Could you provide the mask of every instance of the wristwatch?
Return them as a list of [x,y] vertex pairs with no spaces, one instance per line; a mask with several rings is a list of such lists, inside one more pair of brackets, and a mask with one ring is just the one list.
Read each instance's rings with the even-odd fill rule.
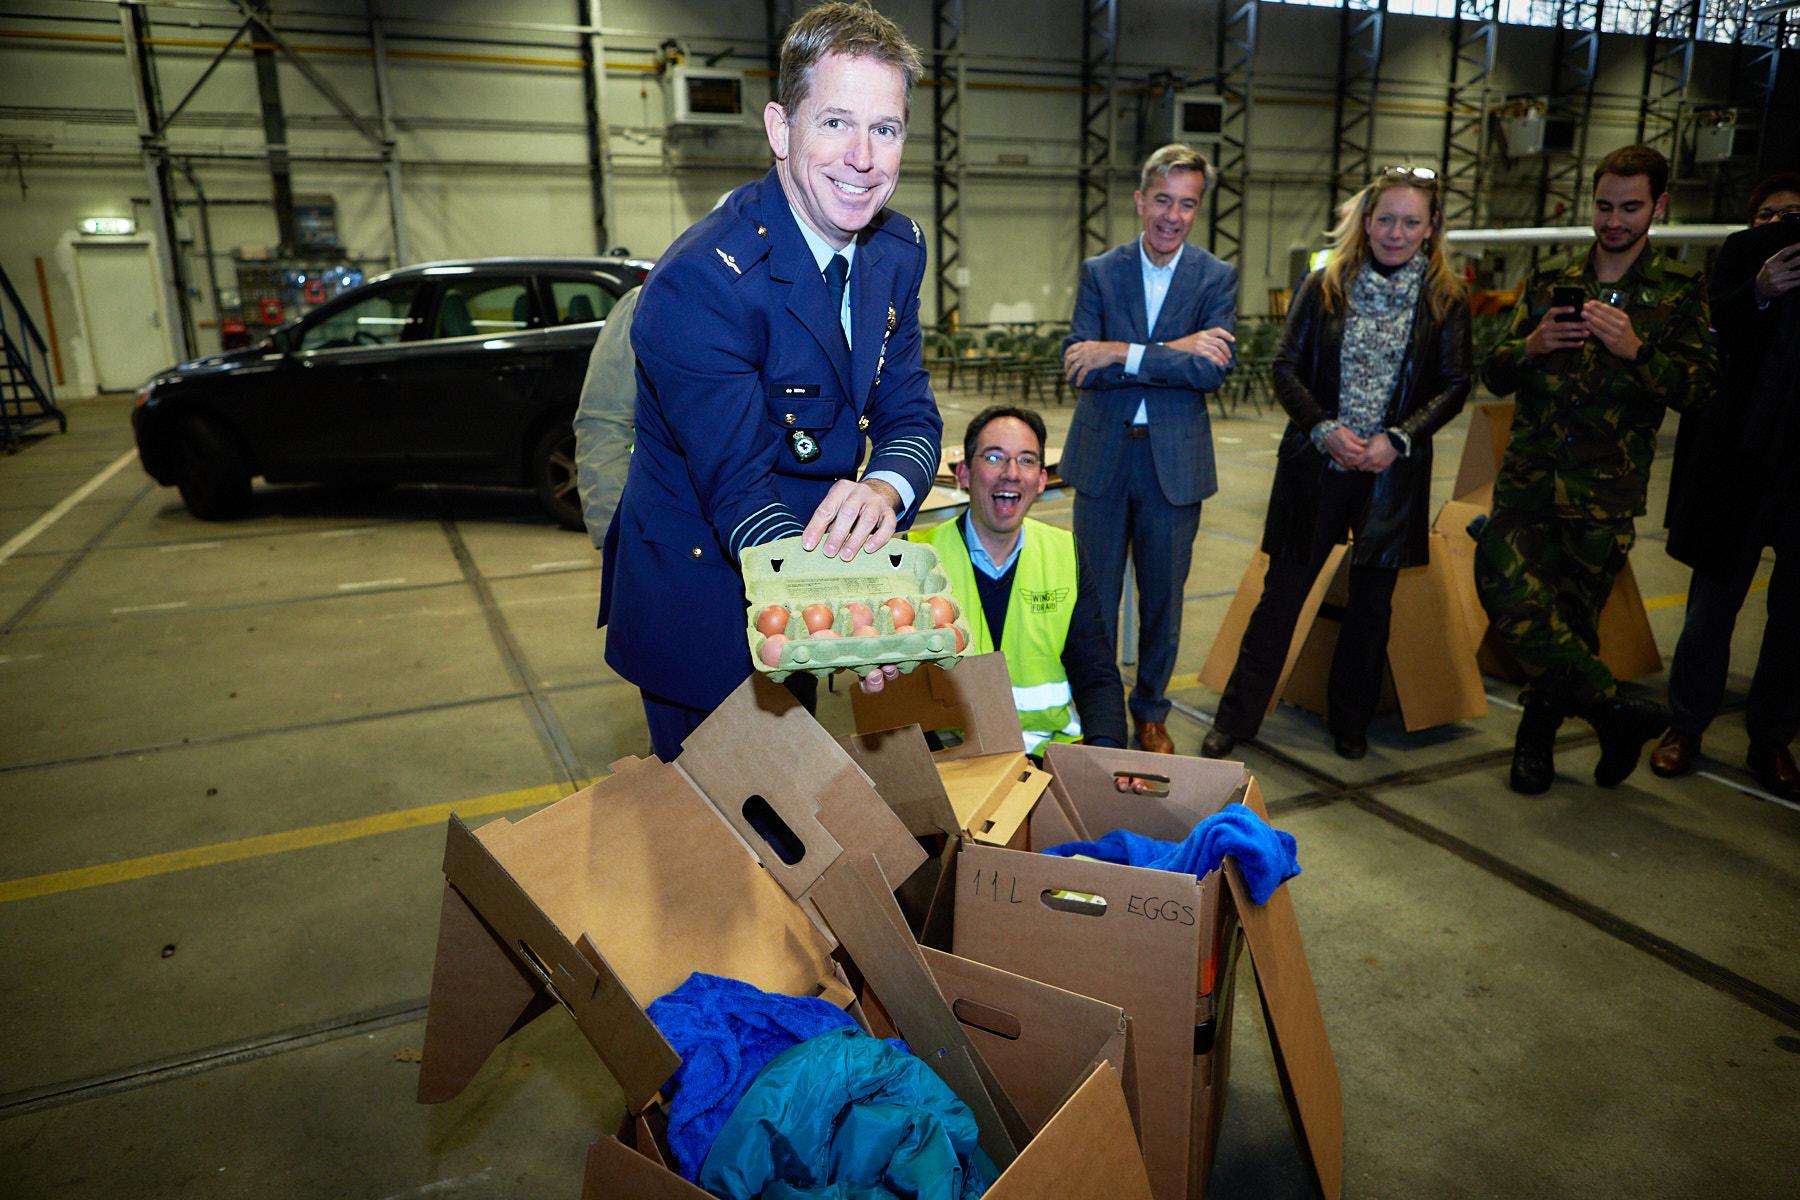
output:
[[1645,341],[1640,344],[1640,348],[1631,361],[1632,366],[1641,366],[1648,362],[1654,352],[1654,347],[1649,341]]

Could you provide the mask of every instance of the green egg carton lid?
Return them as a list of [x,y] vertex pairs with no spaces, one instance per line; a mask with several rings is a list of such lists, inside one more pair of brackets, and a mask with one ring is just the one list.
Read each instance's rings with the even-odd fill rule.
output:
[[[753,666],[777,683],[799,670],[823,678],[843,668],[865,676],[884,665],[895,665],[905,674],[927,661],[949,670],[961,659],[958,641],[966,648],[970,640],[962,603],[955,595],[931,545],[894,538],[873,554],[860,554],[850,561],[826,556],[820,548],[808,552],[796,536],[745,549],[740,559],[747,597],[747,638]],[[951,625],[898,633],[885,601],[896,596],[913,605],[916,619],[932,596],[944,596],[955,608]],[[775,665],[764,662],[760,653],[767,638],[757,627],[758,615],[776,604],[788,610],[784,634],[788,638]],[[822,603],[832,609],[834,637],[810,637],[802,614],[808,606]],[[851,637],[850,604],[868,607],[876,635]]]

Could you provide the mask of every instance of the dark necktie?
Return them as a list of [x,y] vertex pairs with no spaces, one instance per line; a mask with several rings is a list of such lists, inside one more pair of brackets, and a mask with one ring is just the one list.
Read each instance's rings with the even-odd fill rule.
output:
[[827,288],[833,322],[843,336],[842,312],[843,302],[849,267],[847,260],[841,255],[833,254],[823,273]]

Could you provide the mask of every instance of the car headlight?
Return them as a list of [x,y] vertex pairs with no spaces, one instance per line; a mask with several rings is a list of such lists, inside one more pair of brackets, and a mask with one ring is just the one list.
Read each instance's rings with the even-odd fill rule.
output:
[[149,401],[154,391],[155,386],[154,381],[146,384],[136,393],[134,407],[141,407]]

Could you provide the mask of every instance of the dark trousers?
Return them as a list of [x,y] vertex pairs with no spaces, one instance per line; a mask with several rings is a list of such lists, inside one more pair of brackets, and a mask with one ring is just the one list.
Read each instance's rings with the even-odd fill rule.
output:
[[[1258,731],[1288,655],[1299,613],[1327,557],[1365,510],[1373,487],[1374,475],[1327,470],[1322,486],[1312,540],[1305,562],[1272,560],[1215,719],[1215,729],[1235,739],[1250,739]],[[1328,693],[1328,724],[1334,736],[1355,740],[1364,737],[1377,705],[1385,666],[1396,568],[1351,565],[1349,576],[1349,594],[1333,657]]]
[[[680,752],[684,741],[710,714],[710,710],[689,706],[639,689],[655,755],[664,762],[673,762]],[[782,683],[810,713],[816,713],[818,680],[810,674],[796,673],[787,677]]]
[[1783,747],[1800,732],[1800,570],[1800,516],[1792,512],[1793,497],[1772,496],[1765,500],[1756,518],[1741,533],[1734,559],[1723,569],[1695,569],[1689,588],[1686,617],[1669,672],[1669,696],[1673,730],[1695,735],[1703,732],[1722,706],[1734,625],[1759,565],[1764,545],[1776,545],[1776,560],[1768,591],[1766,625],[1748,699],[1746,723],[1753,745]]
[[1128,700],[1133,720],[1164,722],[1171,706],[1165,694],[1176,661],[1183,611],[1183,597],[1203,505],[1173,505],[1165,498],[1158,481],[1148,436],[1126,441],[1125,487],[1122,496],[1098,497],[1077,491],[1072,528],[1095,585],[1108,642],[1116,649],[1126,553],[1129,546],[1137,589],[1139,632],[1136,684]]

